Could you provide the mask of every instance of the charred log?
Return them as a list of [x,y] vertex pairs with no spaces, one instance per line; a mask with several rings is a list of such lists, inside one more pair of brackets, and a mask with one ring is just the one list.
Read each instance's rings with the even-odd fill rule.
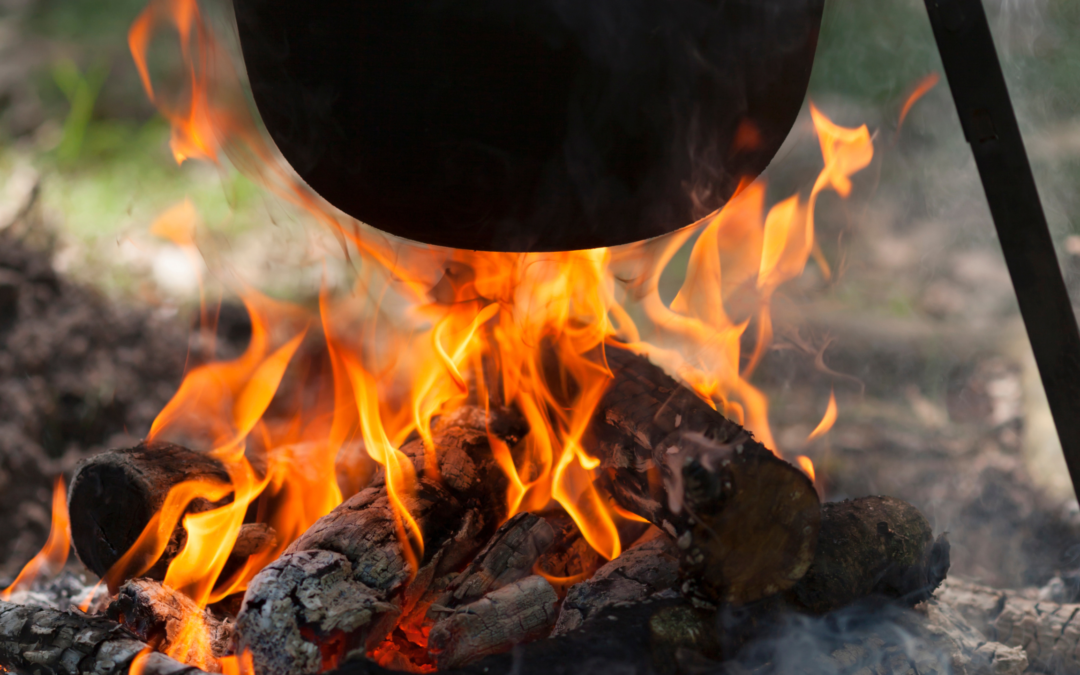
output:
[[441,615],[480,599],[490,592],[530,576],[540,557],[555,541],[555,530],[545,519],[531,513],[519,513],[503,524],[487,544],[460,574],[453,579],[431,607],[429,614],[437,619]]
[[456,668],[475,661],[484,656],[506,652],[517,645],[548,636],[556,622],[558,596],[548,581],[541,576],[532,575],[489,592],[480,599],[458,608],[434,624],[430,632],[428,644],[429,651],[435,658],[439,669]]
[[[218,659],[231,652],[233,633],[233,621],[218,618],[200,608],[196,603],[185,595],[155,581],[147,579],[135,579],[125,583],[107,610],[106,616],[127,628],[145,642],[152,644],[157,651],[167,652],[177,643],[186,627],[193,621],[201,621],[209,641],[210,654],[196,653],[187,654],[180,660],[189,663],[201,660]],[[202,644],[192,644],[190,649],[197,650],[202,648]]]
[[[127,673],[133,661],[148,646],[127,629],[104,617],[86,615],[80,612],[39,608],[0,601],[0,666],[10,671],[40,675],[120,675]],[[142,675],[202,675],[203,671],[185,665],[158,652],[149,652],[142,662]]]
[[949,567],[949,545],[943,534],[934,540],[930,524],[917,508],[901,500],[877,496],[823,504],[821,529],[813,564],[807,573],[789,592],[788,597],[797,606],[815,613],[824,613],[873,595],[890,598],[912,606],[927,599],[944,579]]
[[821,517],[819,501],[811,481],[798,469],[774,455],[741,426],[729,420],[645,358],[610,346],[605,355],[615,378],[598,407],[587,446],[607,471],[600,483],[620,505],[667,531],[677,541],[687,590],[711,601],[741,604],[788,590],[803,576],[811,565]]
[[488,442],[488,428],[512,445],[527,431],[522,423],[507,413],[496,413],[490,421],[480,409],[466,408],[439,423],[434,439],[439,475],[433,478],[424,469],[424,446],[419,439],[407,443],[401,450],[414,460],[419,482],[414,494],[403,496],[404,505],[423,533],[424,549],[416,570],[411,567],[382,473],[377,474],[371,485],[322,518],[251,582],[237,620],[238,648],[251,651],[257,671],[264,675],[315,673],[378,646],[396,624],[406,632],[415,631],[418,644],[428,606],[491,537],[506,516],[506,478],[494,460]]
[[[111,450],[89,458],[80,464],[72,480],[69,497],[73,542],[77,555],[89,569],[102,577],[133,546],[154,514],[158,512],[172,488],[185,481],[205,481],[228,486],[230,478],[225,466],[212,456],[169,443],[147,441],[133,448]],[[226,578],[250,556],[277,545],[277,534],[269,525],[262,523],[244,523],[221,577]],[[367,468],[372,462],[359,443],[342,447],[337,459],[339,484],[356,493],[356,484],[370,476]],[[186,540],[186,531],[178,522],[164,552],[142,576],[162,581],[169,564],[181,550]],[[231,501],[229,494],[217,503],[197,498],[188,505],[185,514],[205,511]],[[261,471],[261,459],[255,458],[256,471]]]
[[571,587],[562,605],[553,635],[562,635],[579,628],[592,618],[599,615],[612,606],[642,603],[666,591],[671,595],[678,595],[670,592],[678,585],[678,550],[673,541],[663,532],[656,537],[629,549],[617,558],[604,565],[589,579]]
[[[69,507],[73,545],[80,560],[97,575],[103,576],[134,544],[154,514],[158,512],[170,490],[180,482],[198,480],[228,485],[230,481],[228,473],[219,461],[209,456],[169,443],[147,441],[133,448],[110,450],[83,461],[76,470],[69,489]],[[144,575],[159,580],[163,579],[169,562],[178,554],[186,540],[186,532],[178,525],[162,557]],[[198,498],[189,505],[187,512],[204,511],[216,505]]]

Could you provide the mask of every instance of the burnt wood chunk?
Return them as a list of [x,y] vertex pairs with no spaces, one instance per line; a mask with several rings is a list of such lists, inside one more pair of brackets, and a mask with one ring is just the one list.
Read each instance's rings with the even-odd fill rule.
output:
[[579,628],[589,620],[612,606],[642,603],[659,593],[670,591],[678,585],[679,570],[678,551],[672,539],[662,532],[656,537],[632,547],[613,560],[604,565],[590,578],[571,587],[562,604],[553,635],[562,635]]
[[[228,484],[231,480],[223,465],[214,458],[171,443],[147,441],[133,448],[111,450],[89,458],[78,465],[71,482],[68,501],[73,545],[80,560],[97,575],[103,576],[136,541],[151,518],[161,507],[170,490],[182,481],[197,480]],[[162,557],[144,575],[159,580],[163,579],[169,562],[178,554],[186,540],[186,532],[178,525]],[[207,510],[215,506],[205,500],[195,500],[188,508],[188,512]]]
[[[13,672],[41,675],[122,675],[128,672],[133,661],[148,645],[124,627],[104,617],[87,615],[75,610],[65,611],[46,609],[0,601],[0,667]],[[142,662],[142,675],[203,675],[203,671],[186,665],[157,652],[149,652]]]
[[789,590],[810,568],[821,519],[820,502],[811,480],[799,469],[777,457],[741,426],[729,420],[644,357],[608,345],[605,357],[615,377],[596,410],[591,437],[584,441],[586,448],[600,459],[604,475],[598,480],[620,506],[641,516],[668,532],[677,541],[686,591],[713,602],[741,604]]
[[431,628],[428,644],[429,653],[434,656],[440,670],[458,668],[488,655],[509,651],[513,646],[546,637],[556,622],[558,597],[550,583],[540,575],[531,575],[490,592],[473,602],[458,608],[441,619]]
[[231,652],[233,633],[233,621],[221,619],[202,609],[192,600],[185,595],[153,580],[147,579],[133,579],[124,584],[106,612],[107,616],[131,631],[158,651],[165,652],[184,639],[183,633],[191,621],[200,620],[205,628],[210,650],[209,655],[201,652],[202,645],[195,641],[189,644],[190,652],[180,659],[186,663],[194,663],[203,660],[216,666],[210,670],[221,670],[216,660]]
[[540,557],[555,541],[555,531],[547,521],[539,516],[524,512],[516,515],[502,525],[488,543],[460,574],[456,576],[432,605],[428,614],[435,617],[459,607],[476,601],[493,591],[531,575]]
[[930,524],[919,510],[907,502],[889,497],[874,496],[823,505],[821,530],[814,561],[806,575],[790,590],[789,597],[795,605],[816,613],[823,613],[842,607],[869,596],[882,596],[900,601],[910,606],[927,599],[944,579],[949,567],[949,547],[944,535],[934,540]]
[[433,436],[439,476],[425,473],[424,444],[417,438],[401,448],[414,462],[418,478],[415,493],[402,496],[403,503],[423,534],[424,548],[416,570],[410,565],[383,473],[378,471],[371,485],[322,518],[288,548],[284,555],[257,575],[248,588],[237,620],[238,650],[249,649],[259,675],[300,675],[318,672],[377,647],[394,628],[420,643],[428,606],[491,538],[505,518],[507,479],[495,461],[488,442],[488,429],[513,446],[528,430],[520,419],[508,412],[494,411],[490,421],[481,409],[467,407],[440,421]]

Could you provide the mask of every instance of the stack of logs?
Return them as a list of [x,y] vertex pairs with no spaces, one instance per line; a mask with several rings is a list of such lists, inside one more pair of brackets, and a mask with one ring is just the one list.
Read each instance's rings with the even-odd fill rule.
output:
[[[486,671],[493,659],[526,658],[551,672],[583,672],[584,663],[609,651],[647,660],[662,673],[689,659],[724,660],[790,610],[819,615],[873,595],[911,606],[929,598],[948,570],[948,546],[913,506],[882,496],[821,505],[812,481],[643,357],[610,347],[605,355],[614,377],[582,444],[600,463],[598,487],[623,509],[639,516],[619,533],[634,544],[609,563],[599,559],[564,512],[520,513],[507,519],[507,480],[490,451],[492,435],[512,448],[529,432],[521,417],[511,409],[465,407],[438,421],[434,436],[438,472],[424,471],[424,444],[416,438],[400,448],[417,465],[418,487],[404,504],[423,532],[424,552],[417,569],[409,563],[381,473],[302,535],[252,581],[242,599],[213,606],[203,614],[214,641],[213,657],[247,652],[258,675],[306,675],[343,667],[351,672],[384,672],[366,656],[393,670]],[[107,618],[0,605],[0,664],[20,672],[123,673],[147,642],[165,652],[186,616],[203,612],[185,597],[161,585],[165,570],[184,544],[183,527],[178,527],[160,559],[140,579],[115,580]],[[90,570],[103,576],[132,545],[175,484],[194,478],[228,483],[228,473],[211,457],[161,442],[95,456],[78,469],[70,488],[71,529],[77,554]],[[274,545],[276,532],[254,521],[243,527],[230,564]],[[143,662],[143,673],[178,673],[189,669],[159,654]],[[188,509],[202,511],[230,500],[194,503]],[[629,627],[645,626],[644,639]]]

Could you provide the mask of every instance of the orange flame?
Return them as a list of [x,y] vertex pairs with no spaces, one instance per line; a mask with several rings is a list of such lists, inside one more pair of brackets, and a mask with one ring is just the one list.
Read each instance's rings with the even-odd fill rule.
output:
[[821,420],[817,426],[807,437],[808,442],[822,436],[830,431],[836,421],[838,412],[835,396],[835,392],[831,390],[829,401],[825,412]]
[[42,572],[53,576],[61,571],[67,560],[70,548],[70,528],[64,481],[62,475],[55,479],[52,503],[51,528],[46,543],[36,556],[26,564],[11,585],[0,592],[0,599],[9,600],[15,591],[28,589]]
[[810,479],[813,483],[816,480],[815,475],[815,470],[813,462],[809,457],[800,454],[796,459],[797,464]]
[[146,661],[153,652],[154,651],[152,647],[148,645],[136,654],[131,663],[128,670],[128,675],[143,675],[146,665]]
[[[749,428],[769,447],[776,447],[769,427],[767,398],[749,380],[773,340],[771,303],[783,284],[801,274],[812,256],[828,275],[825,258],[815,240],[814,215],[818,197],[828,189],[845,198],[852,189],[851,176],[870,164],[874,151],[868,129],[838,127],[812,105],[810,110],[825,164],[809,192],[768,206],[764,183],[746,181],[724,209],[667,237],[617,248],[553,253],[494,253],[443,249],[392,239],[336,212],[296,177],[264,139],[240,91],[239,80],[193,0],[153,0],[130,30],[129,41],[147,93],[171,123],[175,159],[230,160],[280,197],[302,209],[339,236],[355,263],[357,279],[351,296],[337,298],[324,288],[317,318],[304,309],[269,300],[246,288],[241,294],[253,321],[247,350],[233,361],[212,362],[191,370],[152,426],[151,438],[172,438],[214,454],[228,469],[230,482],[190,481],[175,486],[136,544],[106,576],[110,584],[149,568],[160,556],[178,522],[187,530],[187,544],[170,565],[165,582],[205,605],[243,590],[254,575],[343,497],[335,481],[335,460],[342,447],[362,442],[371,463],[383,472],[404,555],[415,572],[426,556],[421,526],[408,510],[420,473],[439,479],[432,422],[465,404],[515,406],[531,429],[513,448],[489,432],[493,456],[509,479],[508,513],[562,506],[597,553],[611,560],[623,549],[615,523],[632,516],[615,508],[593,485],[601,462],[584,450],[585,435],[612,376],[603,357],[606,345],[620,345],[646,355],[690,385],[705,401]],[[179,93],[158,91],[151,80],[146,57],[152,38],[169,27],[179,38],[187,75]],[[277,530],[279,543],[221,578],[240,527],[251,516]],[[154,230],[192,251],[194,210],[183,205],[159,219]],[[670,303],[661,298],[661,278],[684,246],[690,249],[684,281]],[[425,443],[424,465],[419,468],[398,449],[414,433]],[[307,378],[328,383],[314,395],[288,383]],[[195,498],[222,505],[197,513],[185,513]],[[188,655],[201,638],[195,622],[188,644],[175,652]],[[225,672],[245,672],[242,660],[222,662]],[[744,355],[743,342],[753,326],[753,350]]]
[[916,86],[903,105],[899,117],[897,129],[898,134],[908,114],[916,102],[917,102],[937,85],[940,80],[939,74],[935,72],[923,78]]

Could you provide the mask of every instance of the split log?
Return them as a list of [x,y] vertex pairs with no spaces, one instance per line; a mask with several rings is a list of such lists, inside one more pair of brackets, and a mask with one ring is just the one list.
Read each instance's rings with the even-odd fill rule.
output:
[[1039,600],[1035,592],[990,589],[973,583],[949,579],[936,595],[941,603],[953,606],[969,623],[989,639],[1006,645],[1023,649],[1033,670],[1064,675],[1080,675],[1080,604],[1059,604]]
[[547,636],[555,624],[558,596],[549,582],[541,576],[532,575],[489,592],[478,600],[458,608],[435,624],[430,631],[428,646],[429,653],[433,655],[440,670],[455,668],[468,664],[484,656],[506,652],[518,644],[526,643]]
[[190,644],[191,652],[179,659],[186,663],[213,663],[232,652],[233,621],[221,619],[202,609],[192,600],[183,594],[152,580],[146,579],[134,579],[127,582],[121,587],[117,596],[105,612],[108,617],[131,631],[143,641],[153,645],[157,651],[170,652],[194,620],[201,623],[209,642],[209,653],[203,653],[204,644]]
[[[228,473],[219,461],[209,456],[169,443],[148,441],[129,449],[115,449],[96,455],[80,463],[72,479],[69,491],[69,509],[73,544],[78,557],[91,571],[102,577],[134,544],[154,514],[159,511],[171,489],[182,481],[199,480],[228,485],[230,481]],[[178,554],[186,540],[186,531],[179,525],[174,532],[163,555],[144,575],[159,580],[163,579],[169,563]],[[217,505],[198,498],[187,509],[188,513],[209,510]]]
[[552,635],[558,636],[579,628],[592,618],[601,614],[610,607],[641,603],[665,591],[670,591],[678,585],[678,549],[672,540],[663,532],[656,537],[624,551],[620,556],[604,565],[589,579],[571,587],[563,603]]
[[709,601],[741,604],[789,590],[807,571],[813,559],[821,516],[819,501],[811,481],[803,472],[777,457],[740,426],[729,420],[645,358],[609,345],[605,357],[615,377],[596,410],[590,437],[582,441],[589,452],[600,459],[605,473],[599,482],[622,507],[639,515],[668,532],[678,544],[687,591]]
[[927,599],[945,578],[949,565],[949,546],[944,534],[934,540],[930,524],[919,510],[907,502],[889,497],[874,496],[823,505],[821,527],[814,561],[807,573],[788,593],[789,600],[798,607],[819,614],[834,610],[870,596],[883,596],[912,606]]
[[[87,615],[80,612],[39,608],[0,601],[0,666],[10,671],[40,675],[122,675],[128,671],[133,660],[147,648],[146,644],[125,628],[104,617]],[[199,669],[187,666],[158,652],[149,652],[142,662],[142,675],[205,675]]]
[[403,496],[404,505],[421,530],[425,545],[417,571],[410,566],[381,470],[370,485],[317,522],[250,583],[237,619],[238,649],[251,651],[259,675],[300,675],[327,670],[351,655],[361,655],[379,645],[396,625],[417,644],[422,644],[422,626],[429,605],[494,533],[506,516],[506,477],[494,460],[488,441],[488,429],[512,447],[527,431],[519,416],[496,410],[489,421],[481,409],[466,407],[439,422],[433,437],[439,477],[431,477],[424,470],[424,444],[417,438],[401,448],[413,461],[418,474],[416,493]]

